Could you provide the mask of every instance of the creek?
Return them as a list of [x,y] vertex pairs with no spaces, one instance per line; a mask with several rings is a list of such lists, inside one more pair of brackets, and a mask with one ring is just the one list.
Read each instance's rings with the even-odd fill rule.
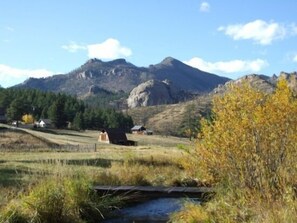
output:
[[168,222],[170,214],[179,210],[183,207],[184,201],[191,201],[197,203],[201,203],[197,199],[173,198],[159,198],[157,199],[149,200],[138,204],[115,211],[115,214],[117,217],[103,221],[105,223],[164,223]]

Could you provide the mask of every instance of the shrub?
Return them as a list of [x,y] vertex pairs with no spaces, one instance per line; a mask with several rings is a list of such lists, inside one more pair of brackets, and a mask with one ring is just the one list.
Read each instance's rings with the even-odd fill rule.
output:
[[195,152],[196,157],[200,167],[200,173],[206,178],[214,182],[221,182],[226,179],[235,186],[240,188],[245,187],[269,192],[266,194],[279,194],[296,184],[297,174],[297,170],[295,166],[297,159],[297,115],[297,101],[293,96],[291,91],[284,80],[278,83],[277,89],[273,94],[267,95],[253,89],[245,84],[238,86],[232,86],[229,92],[222,97],[215,97],[213,105],[214,119],[213,123],[204,121]]
[[[268,94],[252,89],[248,84],[231,85],[228,92],[221,96],[214,97],[213,108],[214,119],[210,122],[206,120],[202,121],[202,126],[195,149],[187,159],[192,158],[188,163],[193,163],[201,179],[211,183],[219,188],[216,198],[207,204],[202,212],[200,207],[196,207],[199,213],[207,213],[212,222],[269,222],[269,218],[273,222],[296,222],[297,204],[296,198],[297,172],[296,164],[297,160],[297,100],[293,95],[285,80],[280,80],[274,93]],[[190,169],[190,165],[184,167]]]

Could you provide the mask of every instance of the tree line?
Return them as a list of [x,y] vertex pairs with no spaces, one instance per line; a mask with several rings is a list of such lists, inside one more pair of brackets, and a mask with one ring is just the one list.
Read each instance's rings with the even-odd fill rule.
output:
[[93,107],[84,103],[84,102],[72,96],[61,93],[45,92],[34,89],[19,89],[12,88],[8,89],[0,89],[0,107],[6,111],[6,115],[9,121],[20,121],[24,115],[29,114],[33,116],[34,120],[45,119],[50,119],[56,128],[64,128],[70,126],[74,129],[95,129],[93,130],[104,128],[120,128],[128,130],[133,126],[133,121],[131,117],[113,109],[109,108],[105,108]]

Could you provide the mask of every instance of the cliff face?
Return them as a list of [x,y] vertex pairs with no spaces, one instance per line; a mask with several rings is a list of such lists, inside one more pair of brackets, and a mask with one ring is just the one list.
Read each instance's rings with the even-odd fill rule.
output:
[[127,100],[128,107],[130,108],[150,106],[164,104],[172,104],[187,99],[185,98],[190,98],[190,95],[174,86],[167,80],[163,81],[155,80],[150,80],[148,81],[143,83],[134,88],[131,92]]

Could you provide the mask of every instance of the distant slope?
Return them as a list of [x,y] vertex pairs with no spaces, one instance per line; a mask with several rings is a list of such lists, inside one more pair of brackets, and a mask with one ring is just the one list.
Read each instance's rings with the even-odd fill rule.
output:
[[123,59],[119,59],[107,62],[96,59],[91,59],[78,68],[66,74],[61,74],[46,78],[30,78],[23,83],[14,87],[25,88],[36,88],[42,90],[48,91],[63,92],[81,97],[82,97],[88,93],[91,86],[96,86],[105,90],[115,92],[123,91],[123,92],[128,93],[136,86],[148,80],[154,79],[162,81],[166,79],[170,80],[173,84],[182,90],[196,92],[208,92],[214,89],[218,84],[223,84],[230,79],[213,74],[204,72],[195,68],[189,66],[173,58],[169,57],[156,65],[152,65],[147,68],[142,67],[138,67],[130,63]]

